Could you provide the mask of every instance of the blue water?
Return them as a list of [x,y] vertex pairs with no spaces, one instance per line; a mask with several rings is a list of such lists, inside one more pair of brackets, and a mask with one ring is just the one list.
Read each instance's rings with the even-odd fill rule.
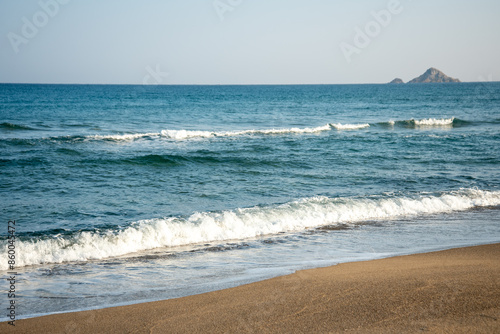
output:
[[[500,83],[464,83],[458,84],[256,86],[192,86],[0,85],[0,153],[3,232],[0,243],[7,244],[7,221],[16,219],[16,269],[22,279],[19,288],[20,317],[178,297],[218,289],[310,268],[344,262],[500,241]],[[7,270],[7,258],[4,250],[0,269]]]

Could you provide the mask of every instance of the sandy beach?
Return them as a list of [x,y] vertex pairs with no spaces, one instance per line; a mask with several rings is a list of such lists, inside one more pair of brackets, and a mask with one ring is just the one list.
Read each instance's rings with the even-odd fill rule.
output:
[[333,332],[376,333],[410,333],[421,332],[444,333],[500,333],[500,244],[494,244],[362,262],[347,263],[325,268],[299,271],[293,274],[220,291],[170,300],[89,311],[53,315],[16,321],[16,327],[1,323],[0,332],[31,333],[254,333],[324,333]]

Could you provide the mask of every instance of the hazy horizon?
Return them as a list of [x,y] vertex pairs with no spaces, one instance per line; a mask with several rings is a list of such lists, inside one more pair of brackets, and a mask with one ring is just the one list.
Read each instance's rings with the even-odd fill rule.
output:
[[191,2],[171,1],[163,3],[152,1],[139,3],[128,1],[29,0],[21,2],[0,2],[0,83],[82,84],[240,85],[303,84],[369,84],[386,83],[397,77],[407,82],[434,67],[463,82],[500,81],[500,45],[493,42],[500,27],[496,14],[500,12],[500,3],[490,0],[475,2],[443,0],[438,2],[402,0],[349,2],[345,0],[333,3],[325,0],[294,0],[273,2],[236,0],[195,1]]

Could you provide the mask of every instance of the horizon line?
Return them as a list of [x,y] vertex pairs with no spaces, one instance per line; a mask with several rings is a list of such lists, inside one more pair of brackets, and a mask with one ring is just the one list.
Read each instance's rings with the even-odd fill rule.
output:
[[130,83],[47,83],[25,82],[0,82],[0,85],[73,85],[118,86],[170,86],[307,86],[316,86],[339,85],[380,85],[403,86],[408,84],[411,85],[444,84],[478,83],[498,83],[499,81],[462,81],[458,82],[437,82],[415,83],[404,82],[401,84],[391,84],[390,82],[378,83],[232,83],[216,84],[212,83],[208,84],[191,83],[185,84],[181,83],[177,84],[152,84]]

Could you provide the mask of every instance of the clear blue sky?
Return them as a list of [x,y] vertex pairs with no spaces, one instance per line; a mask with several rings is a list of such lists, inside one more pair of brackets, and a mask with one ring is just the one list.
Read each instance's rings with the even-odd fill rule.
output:
[[[358,0],[106,0],[0,0],[0,82],[139,84],[143,82],[169,84],[290,84],[383,83],[400,76],[405,82],[421,74],[429,67],[435,67],[463,81],[500,80],[500,0],[399,0]],[[390,13],[391,17],[381,16],[379,24],[371,12]],[[371,36],[359,37],[359,30],[366,34],[366,28]]]

